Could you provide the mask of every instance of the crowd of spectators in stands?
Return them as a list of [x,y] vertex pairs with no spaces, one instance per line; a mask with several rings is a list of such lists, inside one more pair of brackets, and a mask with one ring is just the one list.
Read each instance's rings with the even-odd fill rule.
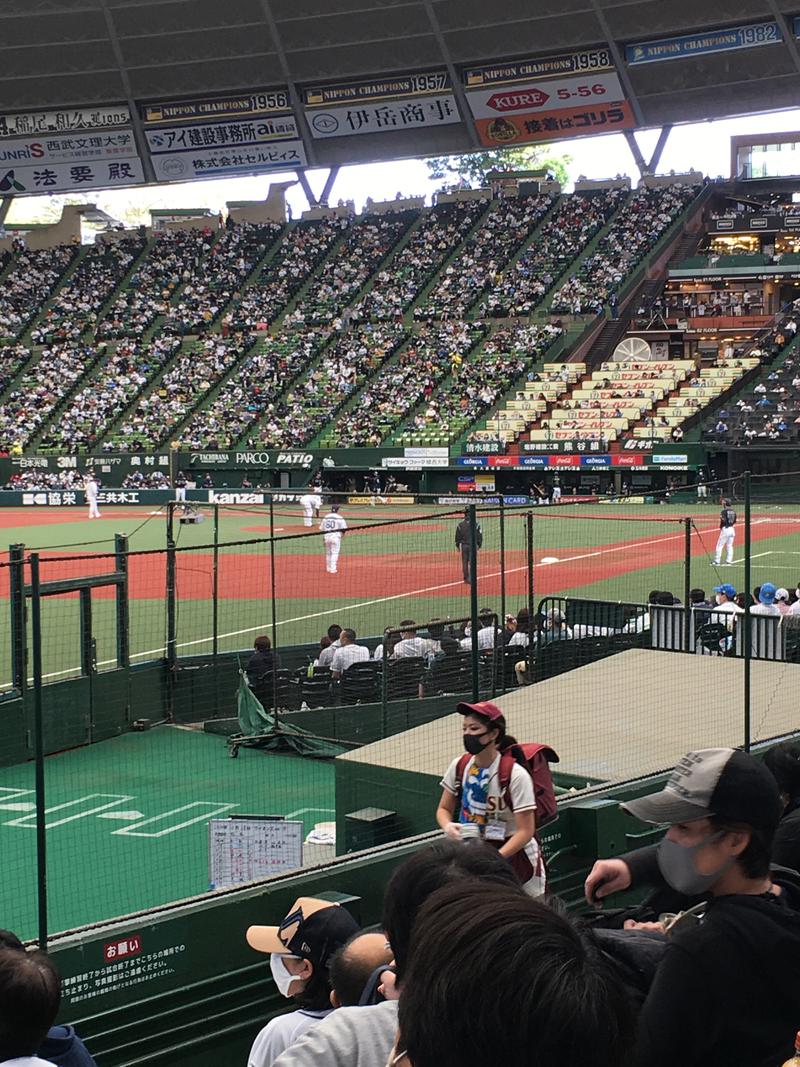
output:
[[[320,431],[352,393],[391,356],[404,341],[406,333],[401,325],[387,323],[367,323],[357,329],[336,335],[321,357],[291,389],[281,401],[273,405],[266,418],[249,437],[249,444],[283,447],[307,443]],[[367,414],[363,396],[357,408],[343,417],[359,425]]]
[[563,198],[550,219],[544,224],[538,238],[500,278],[492,287],[485,302],[486,312],[490,317],[527,316],[541,301],[569,265],[583,250],[605,224],[628,195],[627,190],[617,187],[588,194],[576,194]]
[[237,335],[228,338],[212,335],[185,344],[168,369],[148,394],[141,399],[107,443],[111,450],[121,447],[125,450],[143,450],[163,444],[193,409],[252,346],[253,336]]
[[64,451],[89,449],[102,440],[112,422],[120,416],[149,382],[175,355],[181,345],[180,338],[164,336],[149,342],[122,340],[110,349],[97,374],[76,394],[42,438],[42,447]]
[[413,311],[416,320],[448,319],[461,320],[488,288],[497,284],[507,263],[531,234],[554,203],[553,196],[539,195],[509,200],[497,200],[461,250],[447,266],[424,302]]
[[103,306],[123,279],[133,263],[142,253],[146,243],[144,238],[131,236],[114,241],[99,242],[90,248],[57,294],[50,307],[45,310],[31,332],[31,343],[35,345],[51,343],[64,340],[78,340],[84,333],[94,328]]
[[618,214],[609,231],[600,242],[594,254],[583,263],[578,273],[567,280],[556,292],[552,304],[552,312],[559,314],[599,314],[618,292],[625,280],[685,208],[698,191],[693,187],[678,184],[665,187],[641,188],[634,193]]
[[281,232],[282,226],[276,223],[253,224],[243,223],[225,229],[210,248],[202,271],[184,272],[185,283],[176,301],[169,307],[162,328],[163,333],[181,336],[202,333],[214,324],[225,307],[233,300],[237,299],[247,279]]
[[800,314],[795,310],[768,331],[747,354],[761,359],[770,368],[759,379],[756,385],[739,394],[735,400],[729,399],[705,422],[704,435],[707,439],[727,441],[791,441],[800,438],[800,360],[792,347],[781,361],[780,355],[794,342],[800,322]]
[[453,365],[450,377],[433,393],[406,425],[408,431],[436,429],[453,439],[495,403],[502,394],[531,367],[533,363],[543,357],[547,349],[563,331],[558,325],[543,324],[500,328],[483,344],[475,355]]
[[405,213],[369,216],[350,225],[344,232],[344,238],[336,256],[327,260],[304,294],[302,304],[287,316],[286,324],[300,326],[328,325],[341,317],[347,306],[352,302],[415,219],[415,213]]
[[175,231],[160,232],[154,237],[152,246],[135,266],[127,285],[119,294],[99,325],[96,334],[98,339],[141,338],[158,317],[168,312],[171,300],[182,286],[194,281],[202,282],[206,276],[207,257],[214,241],[214,232],[208,227],[201,230]]
[[0,338],[19,338],[30,322],[34,319],[53,292],[79,251],[77,245],[61,245],[50,249],[31,251],[24,249],[19,252],[4,279],[0,299]]
[[458,245],[486,209],[488,200],[480,199],[441,204],[433,208],[411,235],[407,243],[394,257],[390,267],[379,271],[372,287],[353,310],[355,320],[383,321],[400,318],[418,296],[444,261]]
[[60,403],[88,369],[104,359],[106,352],[106,345],[70,341],[43,346],[37,360],[26,367],[25,372],[17,385],[0,404],[0,442],[27,447]]
[[448,322],[422,328],[411,340],[395,361],[374,376],[360,396],[358,406],[339,417],[333,430],[339,447],[375,446],[379,444],[418,403],[429,401],[436,387],[448,372],[457,373],[465,358],[483,336],[486,327],[478,323]]
[[239,330],[265,330],[286,307],[347,229],[348,220],[336,218],[301,224],[286,232],[274,256],[268,260],[252,285],[248,286],[234,302],[231,308],[222,318],[223,333]]

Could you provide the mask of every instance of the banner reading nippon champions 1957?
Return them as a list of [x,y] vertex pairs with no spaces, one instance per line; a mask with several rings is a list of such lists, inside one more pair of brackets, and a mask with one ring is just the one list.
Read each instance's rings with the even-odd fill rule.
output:
[[382,133],[454,124],[461,121],[449,77],[445,70],[389,77],[385,79],[340,85],[322,86],[304,89],[305,113],[312,135],[316,139],[374,133]]
[[468,103],[482,144],[488,147],[552,140],[634,128],[635,121],[608,49],[600,48],[542,58],[535,58],[469,69],[464,72],[464,84]]
[[306,164],[305,150],[293,115],[286,113],[291,107],[287,89],[274,89],[212,99],[153,103],[142,106],[141,112],[153,168],[157,179],[172,180],[289,170]]

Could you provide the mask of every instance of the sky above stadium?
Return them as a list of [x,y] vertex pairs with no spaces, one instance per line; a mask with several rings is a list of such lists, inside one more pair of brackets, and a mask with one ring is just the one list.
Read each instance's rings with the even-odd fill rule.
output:
[[[671,133],[658,168],[658,173],[679,172],[696,169],[711,177],[730,176],[730,137],[737,134],[795,131],[800,129],[800,108],[741,118],[676,126]],[[270,182],[288,180],[289,176],[269,175],[94,193],[84,197],[115,217],[124,217],[127,209],[208,207],[216,211],[224,209],[226,201],[263,199]],[[353,199],[359,211],[368,196],[377,201],[394,198],[397,191],[409,195],[425,194],[428,200],[442,183],[431,180],[421,159],[342,167],[330,198],[331,202]],[[622,134],[564,141],[548,147],[555,154],[563,153],[572,157],[568,169],[573,183],[579,176],[600,180],[622,174],[639,177],[628,146]],[[41,198],[22,198],[15,203],[7,221],[21,222],[33,220],[41,209],[36,203]],[[308,207],[300,186],[288,190],[287,198],[296,219]],[[649,159],[658,136],[658,129],[636,135],[644,156]],[[327,171],[309,171],[309,179],[316,194],[321,192]]]

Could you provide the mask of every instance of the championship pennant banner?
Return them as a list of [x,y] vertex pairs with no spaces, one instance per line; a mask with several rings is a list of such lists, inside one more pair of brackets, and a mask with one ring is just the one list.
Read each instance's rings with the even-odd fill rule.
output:
[[260,173],[279,170],[290,170],[306,164],[306,156],[294,116],[290,114],[291,105],[288,90],[279,88],[210,99],[158,102],[143,105],[140,109],[148,147],[156,179],[166,181]]
[[39,193],[74,192],[89,189],[140,184],[145,178],[133,135],[129,109],[122,105],[117,107],[77,108],[0,116],[0,194],[22,195]]
[[553,140],[588,134],[632,129],[635,125],[634,117],[608,50],[602,48],[550,57],[469,69],[464,72],[464,85],[469,106],[482,144],[488,147]]
[[444,70],[350,84],[312,87],[303,90],[305,113],[312,136],[317,139],[373,133],[381,133],[454,124],[461,121],[449,77]]

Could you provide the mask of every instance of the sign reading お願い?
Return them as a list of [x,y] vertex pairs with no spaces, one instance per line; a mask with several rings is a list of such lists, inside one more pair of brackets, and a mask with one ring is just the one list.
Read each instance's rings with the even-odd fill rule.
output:
[[609,51],[601,48],[592,50],[467,70],[464,77],[467,100],[482,144],[491,147],[551,140],[634,128],[635,120]]

